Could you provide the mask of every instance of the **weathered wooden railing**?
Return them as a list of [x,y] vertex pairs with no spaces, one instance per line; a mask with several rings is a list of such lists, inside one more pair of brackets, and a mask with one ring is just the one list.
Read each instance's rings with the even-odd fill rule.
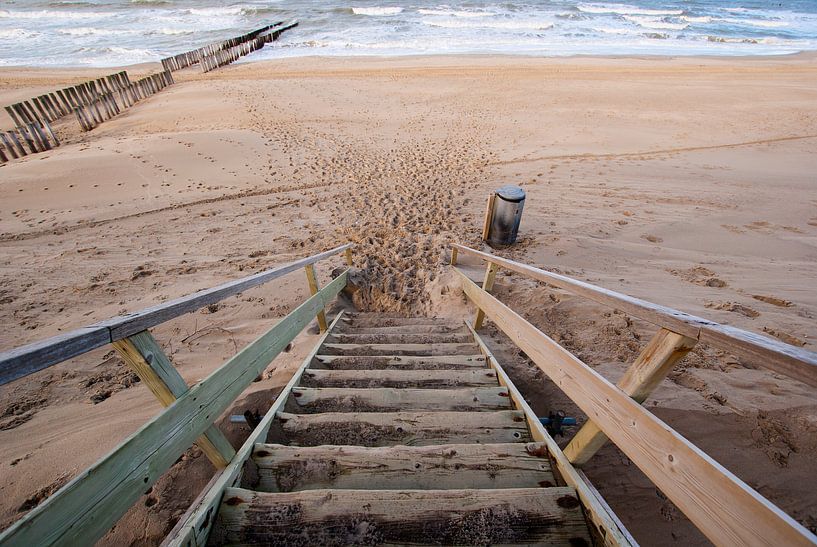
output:
[[[0,545],[90,545],[103,536],[141,495],[195,442],[218,469],[216,479],[235,461],[236,451],[213,423],[269,364],[316,316],[322,331],[326,330],[324,309],[347,284],[348,269],[322,288],[318,287],[314,266],[317,262],[345,252],[347,264],[351,264],[351,243],[328,251],[131,314],[111,319],[59,336],[0,354],[0,385],[110,343],[166,408],[106,456],[79,475],[0,535]],[[169,320],[280,277],[302,268],[306,270],[311,297],[265,333],[244,348],[201,382],[189,388],[147,329]]]
[[[456,265],[459,255],[470,255],[488,263],[482,289],[457,267],[465,293],[478,309],[474,325],[476,329],[487,316],[525,352],[532,361],[583,410],[589,419],[563,451],[570,462],[579,466],[587,461],[609,438],[716,545],[811,545],[817,543],[817,537],[640,405],[680,359],[699,341],[733,353],[741,358],[813,385],[817,385],[817,354],[762,336],[713,322],[560,275],[455,244],[452,253],[451,265]],[[620,310],[659,326],[660,330],[647,345],[619,383],[615,386],[490,294],[498,268],[505,268]]]

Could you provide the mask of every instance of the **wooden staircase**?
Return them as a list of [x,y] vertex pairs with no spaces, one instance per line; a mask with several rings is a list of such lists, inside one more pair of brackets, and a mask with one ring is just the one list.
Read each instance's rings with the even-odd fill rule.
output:
[[528,421],[530,415],[514,407],[513,399],[480,349],[480,342],[464,323],[428,318],[397,318],[386,315],[361,313],[337,318],[298,380],[280,395],[281,409],[270,425],[266,442],[254,445],[241,487],[226,487],[210,537],[210,545],[458,544],[463,545],[510,544],[591,545],[591,534],[577,492],[554,473],[545,443],[532,442]]

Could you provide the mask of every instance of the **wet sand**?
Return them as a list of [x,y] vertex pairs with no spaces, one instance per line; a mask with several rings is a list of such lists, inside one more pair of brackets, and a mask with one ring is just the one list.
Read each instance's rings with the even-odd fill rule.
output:
[[[478,247],[486,195],[499,184],[519,184],[528,192],[519,243],[500,254],[815,350],[817,297],[813,289],[817,259],[817,63],[811,54],[772,59],[641,59],[470,57],[372,59],[300,59],[236,65],[204,75],[191,70],[176,74],[178,83],[85,135],[69,117],[56,127],[65,142],[59,149],[0,166],[0,348],[6,349],[184,294],[350,241],[356,243],[357,306],[373,310],[462,317],[470,311],[445,263],[451,240]],[[817,526],[817,496],[810,487],[817,472],[817,404],[810,388],[766,371],[745,368],[733,357],[702,347],[684,360],[646,406],[812,530]],[[159,410],[159,405],[106,348],[0,388],[0,520],[5,527],[38,499],[107,452]],[[518,278],[499,275],[496,294],[607,377],[616,380],[652,334],[649,325]],[[297,274],[157,328],[155,334],[189,382],[195,382],[307,297],[306,280]],[[647,545],[669,536],[686,545],[705,541],[619,451],[607,446],[586,471],[635,535]],[[104,542],[148,543],[165,532],[210,473],[209,464],[195,451],[167,476]],[[583,418],[489,322],[490,341],[538,412],[561,409]],[[106,71],[1,69],[0,102],[4,104]],[[252,391],[280,387],[317,337],[308,331]],[[318,268],[323,283],[341,258]],[[261,394],[245,404],[263,407]]]

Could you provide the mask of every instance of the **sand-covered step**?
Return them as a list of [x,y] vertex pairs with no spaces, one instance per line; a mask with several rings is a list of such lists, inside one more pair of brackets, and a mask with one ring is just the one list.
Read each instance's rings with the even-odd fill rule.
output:
[[410,355],[425,356],[456,355],[471,355],[479,353],[479,347],[474,343],[465,344],[451,343],[427,344],[418,343],[396,344],[365,344],[343,343],[331,343],[327,342],[322,345],[320,349],[321,354],[340,355]]
[[350,388],[313,388],[295,387],[285,405],[286,411],[296,413],[347,412],[387,412],[405,410],[451,411],[470,411],[477,412],[512,409],[507,387],[491,387],[446,389]]
[[471,355],[441,356],[404,356],[400,355],[364,356],[317,355],[310,365],[310,369],[322,368],[336,370],[364,369],[369,370],[394,369],[421,370],[487,368],[487,363],[485,357],[477,352]]
[[373,388],[385,387],[390,388],[411,388],[440,389],[462,387],[476,387],[499,386],[496,374],[490,367],[481,369],[459,370],[444,369],[440,370],[329,370],[307,369],[301,377],[300,387],[328,387]]
[[256,444],[252,457],[258,468],[258,483],[253,485],[255,490],[270,492],[283,492],[325,488],[348,489],[445,489],[468,488],[533,488],[555,486],[555,481],[545,445],[541,443],[506,443],[481,445],[464,444],[412,447],[407,446],[381,447],[336,446],[296,447],[273,444]]
[[474,342],[473,336],[469,333],[449,334],[445,333],[441,334],[415,334],[393,333],[365,334],[360,334],[338,333],[333,332],[325,339],[329,343],[360,344],[439,344],[443,343],[450,344],[470,344]]
[[534,544],[539,545],[590,546],[590,539],[580,503],[571,487],[545,488],[426,490],[314,490],[284,493],[267,493],[235,488],[226,488],[211,538],[211,544],[250,545],[402,545],[410,544],[457,545]]
[[419,412],[295,414],[279,412],[271,425],[267,442],[299,446],[338,445],[380,446],[403,445],[423,446],[441,444],[480,443],[480,444],[526,442],[530,439],[524,415],[521,411],[508,410],[493,412]]
[[353,327],[343,323],[339,322],[333,330],[333,333],[352,334],[456,334],[469,334],[470,331],[461,323],[457,325],[411,325],[384,327]]
[[384,327],[407,326],[415,326],[419,325],[428,326],[437,326],[458,327],[462,326],[461,320],[453,320],[422,317],[414,317],[410,318],[400,317],[386,317],[375,315],[356,315],[354,316],[345,316],[340,320],[347,325],[355,328],[364,327]]

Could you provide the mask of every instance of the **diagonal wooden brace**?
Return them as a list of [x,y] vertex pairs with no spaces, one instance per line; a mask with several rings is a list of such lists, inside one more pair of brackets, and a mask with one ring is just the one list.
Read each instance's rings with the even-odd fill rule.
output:
[[[485,274],[482,287],[487,292],[491,292],[499,266],[489,261]],[[484,321],[485,315],[482,309],[478,309],[474,324],[474,330],[480,329]]]
[[[145,330],[129,337],[113,342],[113,346],[131,369],[135,372],[157,398],[164,407],[170,406],[176,399],[189,390],[185,381],[163,352],[149,331]],[[234,448],[215,425],[211,425],[195,442],[217,469],[224,469],[236,454]]]
[[[656,333],[618,383],[618,387],[638,403],[643,403],[678,362],[696,345],[696,340],[663,328]],[[572,464],[578,467],[584,465],[609,439],[592,421],[587,421],[564,449],[564,453]]]

